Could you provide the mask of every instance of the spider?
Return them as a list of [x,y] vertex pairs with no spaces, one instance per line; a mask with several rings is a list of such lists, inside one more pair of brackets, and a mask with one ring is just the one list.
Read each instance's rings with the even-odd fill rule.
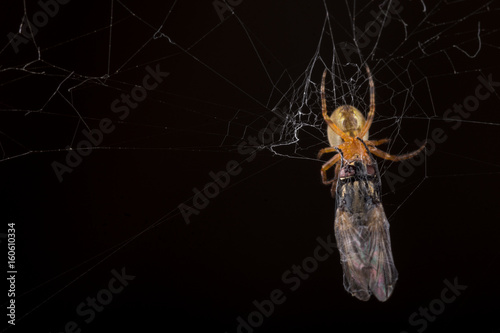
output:
[[[410,153],[399,155],[392,155],[377,148],[376,146],[389,142],[389,139],[373,140],[368,140],[368,133],[373,121],[375,110],[375,90],[373,81],[369,67],[366,64],[366,69],[369,81],[370,95],[370,105],[368,115],[366,121],[360,111],[354,107],[349,105],[343,105],[334,110],[331,116],[328,117],[325,94],[325,81],[327,70],[323,72],[321,88],[322,112],[323,117],[328,125],[328,136],[330,147],[321,149],[318,154],[318,158],[327,153],[336,152],[338,153],[325,163],[321,169],[322,182],[325,184],[332,184],[332,196],[335,196],[335,185],[339,177],[342,178],[350,176],[348,168],[341,168],[341,159],[347,161],[348,164],[358,161],[367,166],[367,170],[368,174],[374,175],[376,171],[372,164],[370,153],[381,158],[392,161],[401,161],[412,158],[421,152],[425,147],[426,142],[418,149]],[[336,164],[334,179],[327,180],[327,171]]]
[[[402,155],[391,155],[375,147],[389,141],[388,139],[368,140],[368,133],[373,120],[375,109],[375,96],[373,80],[368,66],[366,66],[369,81],[370,95],[370,106],[366,121],[361,112],[352,106],[343,105],[334,110],[330,117],[327,113],[325,90],[326,69],[323,74],[321,87],[322,115],[328,125],[328,136],[330,147],[321,149],[317,157],[320,157],[325,153],[336,152],[338,153],[323,165],[321,169],[322,180],[324,184],[334,183],[331,188],[332,196],[336,198],[336,208],[334,229],[344,274],[344,288],[356,298],[365,301],[369,300],[372,294],[380,301],[385,301],[391,296],[398,277],[392,254],[389,231],[389,224],[380,199],[381,185],[376,163],[371,154],[387,160],[400,161],[411,158],[419,153],[425,147],[425,143],[416,151]],[[334,179],[328,180],[326,172],[336,164]]]

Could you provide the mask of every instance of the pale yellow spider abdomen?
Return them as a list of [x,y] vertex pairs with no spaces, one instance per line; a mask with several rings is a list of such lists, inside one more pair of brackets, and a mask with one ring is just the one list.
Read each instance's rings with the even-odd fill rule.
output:
[[[334,110],[330,116],[330,118],[334,124],[338,127],[345,133],[354,138],[356,138],[365,124],[366,120],[363,115],[359,110],[354,107],[350,105],[342,105]],[[343,143],[342,138],[338,135],[329,127],[327,129],[328,142],[329,141],[331,147],[336,147]],[[369,133],[367,132],[362,139],[367,142]]]

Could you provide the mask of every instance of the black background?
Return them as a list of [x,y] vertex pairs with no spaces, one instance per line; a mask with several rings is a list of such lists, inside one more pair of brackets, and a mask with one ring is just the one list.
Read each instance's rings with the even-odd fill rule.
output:
[[[265,126],[277,101],[276,95],[268,101],[274,82],[283,94],[291,84],[277,79],[284,73],[294,81],[302,75],[321,43],[320,56],[331,65],[331,44],[319,42],[320,37],[329,38],[329,29],[323,29],[326,12],[322,1],[244,1],[234,8],[237,14],[221,22],[210,1],[196,2],[178,1],[162,28],[160,27],[173,4],[156,1],[71,1],[37,33],[35,40],[42,53],[40,61],[33,43],[22,45],[16,54],[5,36],[0,65],[0,140],[4,153],[0,163],[3,229],[11,222],[17,223],[17,326],[6,331],[61,332],[68,321],[76,321],[84,332],[237,332],[237,316],[247,317],[255,308],[252,301],[268,299],[272,290],[281,288],[287,298],[255,332],[416,332],[418,327],[409,325],[409,316],[440,297],[446,279],[468,286],[427,328],[425,332],[499,332],[498,313],[498,215],[500,101],[497,92],[489,98],[456,130],[442,118],[446,110],[473,93],[481,74],[499,80],[498,3],[492,2],[487,12],[475,1],[441,2],[423,13],[421,1],[404,1],[401,16],[415,33],[401,43],[402,25],[394,22],[380,39],[376,55],[368,60],[378,85],[391,86],[391,71],[403,74],[407,65],[423,81],[411,83],[411,98],[433,108],[420,120],[400,115],[405,133],[390,138],[408,140],[396,143],[393,152],[414,150],[413,138],[441,127],[448,137],[407,180],[391,192],[384,182],[384,206],[390,222],[393,253],[400,277],[392,297],[386,303],[357,301],[344,290],[337,251],[293,291],[281,280],[284,272],[313,254],[319,236],[325,239],[333,231],[334,203],[318,174],[323,161],[282,156],[260,149],[254,161],[241,163],[242,172],[187,225],[176,207],[182,202],[192,205],[193,188],[203,188],[210,180],[209,173],[224,170],[229,160],[244,160],[236,145]],[[77,110],[91,129],[104,117],[112,118],[118,128],[59,184],[50,163],[65,160],[67,146],[82,139]],[[110,110],[111,102],[143,81],[146,66],[158,66],[171,74],[121,123]],[[77,305],[107,286],[112,270],[123,268],[136,278],[88,325],[75,312]],[[344,1],[327,1],[335,43],[352,42],[352,19]],[[3,36],[18,30],[25,10],[22,1],[5,1],[1,7]],[[379,9],[373,4],[363,1],[355,2],[358,22],[369,22],[368,11]],[[301,156],[310,157],[327,144],[324,136],[306,148]],[[481,50],[473,59],[452,45],[459,45],[471,55],[478,49],[477,24],[481,21]],[[29,18],[40,9],[35,2],[25,4]],[[398,173],[398,165],[383,163],[381,171]],[[418,44],[439,36],[423,53]],[[319,82],[322,67],[312,71],[311,81]],[[373,127],[383,136],[392,134],[376,122]],[[112,38],[110,43],[111,4],[113,8]],[[152,39],[157,30],[168,36]],[[389,103],[381,88],[380,100]]]

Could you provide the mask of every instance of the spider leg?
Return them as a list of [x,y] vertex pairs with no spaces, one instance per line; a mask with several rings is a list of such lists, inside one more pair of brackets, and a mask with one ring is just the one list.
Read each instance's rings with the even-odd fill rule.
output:
[[325,94],[325,82],[327,70],[325,69],[323,73],[322,79],[321,90],[322,110],[322,114],[324,119],[330,128],[345,141],[349,140],[348,139],[348,135],[344,133],[341,129],[337,127],[335,123],[330,119],[327,113],[326,99]]
[[333,180],[327,180],[327,176],[326,174],[327,170],[331,168],[334,165],[340,160],[341,156],[342,155],[338,154],[333,157],[327,162],[322,166],[321,171],[322,180],[323,184],[329,184],[336,180],[338,172],[336,171],[335,176]]
[[368,75],[370,92],[370,107],[366,122],[358,135],[359,137],[363,138],[368,131],[371,126],[374,117],[375,109],[375,90],[373,81],[369,67],[366,64],[366,70]]
[[329,147],[321,149],[318,153],[318,159],[322,157],[323,154],[332,152],[337,151],[336,147]]
[[412,158],[413,157],[420,153],[425,147],[426,143],[424,143],[420,148],[410,153],[409,153],[402,155],[391,155],[377,148],[372,146],[368,146],[368,148],[372,154],[384,159],[394,161],[400,161]]
[[337,164],[335,171],[335,175],[332,181],[330,182],[332,183],[331,192],[332,197],[335,198],[336,194],[336,185],[338,178],[339,173],[341,165],[339,164]]
[[390,141],[390,139],[382,139],[380,140],[374,140],[376,141],[369,140],[365,141],[366,145],[371,146],[376,146],[386,143]]

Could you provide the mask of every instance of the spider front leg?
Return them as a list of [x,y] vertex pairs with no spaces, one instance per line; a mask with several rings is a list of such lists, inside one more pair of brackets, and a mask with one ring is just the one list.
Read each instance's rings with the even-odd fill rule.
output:
[[368,148],[372,154],[384,159],[394,161],[401,161],[412,158],[413,157],[417,155],[425,148],[426,142],[424,142],[424,143],[420,148],[413,152],[402,155],[392,155],[385,152],[373,146],[368,146]]
[[331,194],[332,198],[335,198],[336,194],[336,185],[338,178],[341,166],[340,162],[339,164],[337,164],[335,169],[335,173],[334,177],[332,181],[329,181],[332,183],[331,190]]
[[323,154],[332,152],[336,152],[337,150],[337,148],[335,147],[329,147],[321,149],[318,153],[318,157],[316,158],[320,159],[321,158]]
[[370,105],[368,114],[367,119],[363,127],[358,135],[359,137],[363,138],[370,128],[374,117],[375,109],[375,89],[370,69],[369,69],[368,65],[366,65],[366,69],[368,77],[369,86],[370,94]]
[[[332,158],[326,163],[322,166],[321,171],[322,180],[323,184],[330,184],[334,182],[337,178],[338,174],[338,170],[340,170],[340,169],[337,165],[337,167],[335,171],[335,175],[333,179],[331,180],[327,180],[327,176],[326,174],[327,170],[331,168],[334,165],[340,160],[341,156],[339,153],[338,155],[336,155]],[[333,147],[328,147],[331,148]]]
[[365,141],[365,144],[369,146],[377,146],[388,142],[391,140],[386,138],[387,139],[382,139],[374,141],[370,140]]
[[325,68],[322,77],[321,91],[322,113],[323,117],[328,126],[339,136],[345,141],[348,139],[348,135],[341,130],[330,118],[328,115],[325,92],[325,82],[327,71]]

